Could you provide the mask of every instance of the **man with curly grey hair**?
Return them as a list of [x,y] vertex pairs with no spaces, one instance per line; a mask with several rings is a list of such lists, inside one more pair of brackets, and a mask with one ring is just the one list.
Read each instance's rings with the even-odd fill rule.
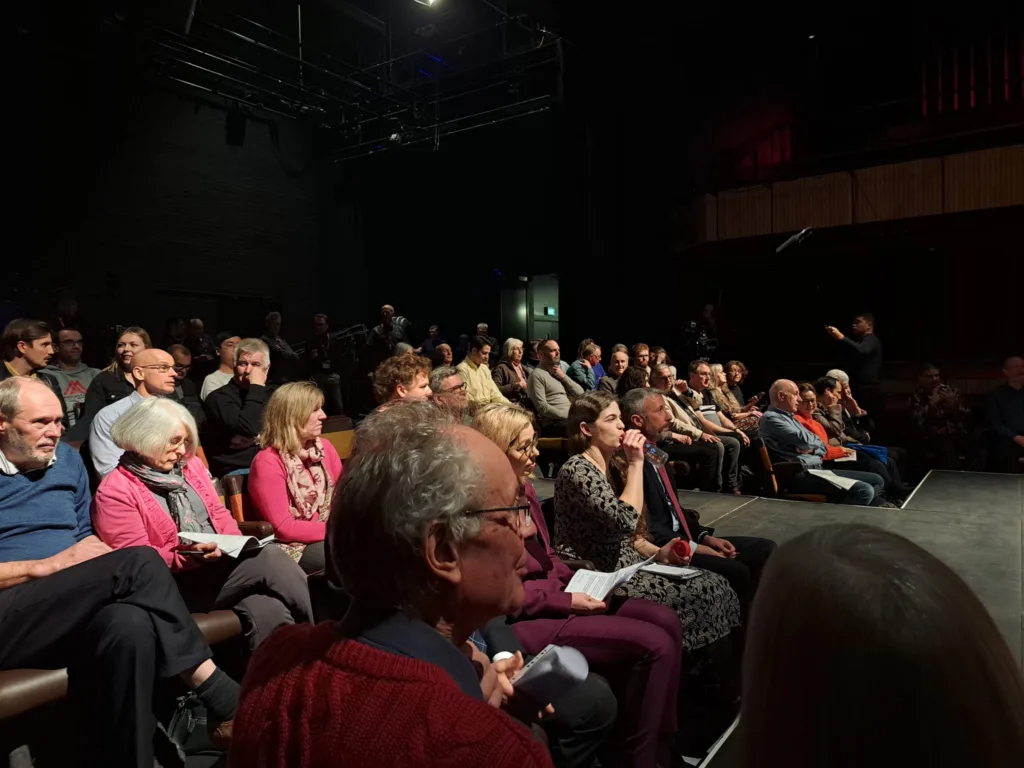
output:
[[232,763],[299,768],[322,763],[330,755],[343,755],[346,763],[378,763],[385,747],[391,764],[446,764],[484,768],[550,766],[550,757],[529,731],[497,709],[502,697],[501,660],[492,665],[467,642],[473,632],[493,618],[518,612],[525,596],[521,580],[527,563],[522,534],[527,505],[520,497],[519,484],[505,456],[486,437],[454,421],[430,402],[398,402],[369,416],[360,426],[346,471],[336,493],[327,536],[327,558],[353,603],[340,623],[281,628],[264,643],[251,660],[231,753]]

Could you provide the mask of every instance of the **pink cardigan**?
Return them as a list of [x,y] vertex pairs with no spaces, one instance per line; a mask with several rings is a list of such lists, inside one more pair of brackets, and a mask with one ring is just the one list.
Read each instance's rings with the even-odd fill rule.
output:
[[[273,525],[277,539],[284,542],[309,544],[323,541],[326,535],[326,523],[315,520],[298,519],[291,514],[287,487],[285,465],[278,451],[271,446],[258,452],[251,465],[247,488],[251,499],[262,518]],[[323,464],[335,487],[343,473],[342,463],[334,447],[326,439],[322,443],[324,453]]]
[[[171,569],[177,571],[196,566],[189,557],[176,554],[173,550],[178,544],[178,530],[172,519],[160,505],[150,490],[137,478],[119,466],[101,481],[93,500],[92,515],[94,527],[101,540],[114,549],[148,545],[157,550]],[[212,484],[208,472],[200,459],[193,457],[184,467],[184,478],[204,502],[213,528],[217,533],[240,535],[240,531],[231,514],[221,502]]]

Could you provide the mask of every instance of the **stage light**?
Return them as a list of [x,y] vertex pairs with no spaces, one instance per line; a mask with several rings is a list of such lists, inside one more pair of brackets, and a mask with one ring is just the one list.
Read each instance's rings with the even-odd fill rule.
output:
[[810,40],[814,40],[816,35],[812,34],[808,36],[809,41]]
[[427,6],[432,6],[434,4],[435,0],[414,0],[416,3]]

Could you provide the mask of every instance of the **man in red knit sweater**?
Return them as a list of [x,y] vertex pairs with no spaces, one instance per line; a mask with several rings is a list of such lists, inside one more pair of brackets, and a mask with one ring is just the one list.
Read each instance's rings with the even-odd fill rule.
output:
[[532,768],[552,765],[546,748],[499,708],[502,696],[492,669],[483,676],[486,658],[469,650],[468,636],[494,617],[511,614],[521,608],[526,558],[521,531],[519,485],[505,456],[486,437],[453,421],[430,402],[402,402],[368,416],[357,433],[354,451],[336,495],[328,530],[328,554],[354,604],[341,622],[283,628],[266,640],[251,660],[235,720],[230,765],[306,768],[317,766],[449,766],[461,768]]

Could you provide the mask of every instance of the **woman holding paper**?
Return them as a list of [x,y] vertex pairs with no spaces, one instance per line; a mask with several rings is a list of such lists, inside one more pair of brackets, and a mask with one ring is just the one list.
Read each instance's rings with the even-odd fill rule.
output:
[[[659,564],[686,565],[690,559],[676,551],[677,538],[658,548],[646,538],[643,493],[644,437],[638,430],[625,430],[618,404],[612,396],[600,392],[586,394],[573,402],[569,414],[570,452],[574,454],[560,469],[555,485],[556,527],[554,541],[560,549],[574,556],[592,560],[600,571],[613,571],[642,561],[653,555]],[[644,572],[638,573],[623,587],[629,595],[664,604],[675,610],[684,628],[684,644],[687,651],[702,648],[728,636],[740,622],[740,605],[736,594],[722,576],[701,569],[697,576],[681,581]],[[615,459],[626,468],[618,470],[624,479],[622,492],[617,495],[609,478]]]
[[517,405],[496,404],[483,407],[475,415],[472,426],[498,446],[507,456],[531,509],[530,526],[522,530],[528,560],[523,608],[512,628],[528,654],[536,654],[549,644],[575,647],[584,654],[590,664],[629,670],[630,678],[617,694],[619,701],[618,728],[623,737],[609,746],[608,764],[619,766],[656,766],[659,735],[669,738],[677,729],[676,703],[678,696],[683,639],[681,625],[673,611],[663,605],[635,599],[618,600],[614,608],[585,594],[565,592],[574,572],[554,552],[539,500],[530,481],[539,452],[531,414]]
[[324,394],[313,382],[292,382],[277,389],[266,405],[261,433],[258,440],[262,449],[252,462],[247,489],[262,518],[271,523],[282,548],[309,574],[325,569],[324,541],[332,497],[342,474],[342,463],[331,443],[321,439],[322,425],[326,417],[323,410]]
[[194,454],[198,443],[195,421],[184,407],[167,398],[151,397],[132,407],[115,422],[110,433],[114,443],[125,451],[116,470],[106,476],[95,494],[92,513],[95,530],[104,542],[115,549],[137,546],[153,546],[170,567],[187,606],[193,613],[228,608],[238,615],[252,650],[275,629],[286,624],[312,622],[312,610],[304,573],[280,548],[269,546],[235,558],[225,554],[215,542],[187,543],[178,534],[241,536],[239,528],[218,497],[206,468]]

